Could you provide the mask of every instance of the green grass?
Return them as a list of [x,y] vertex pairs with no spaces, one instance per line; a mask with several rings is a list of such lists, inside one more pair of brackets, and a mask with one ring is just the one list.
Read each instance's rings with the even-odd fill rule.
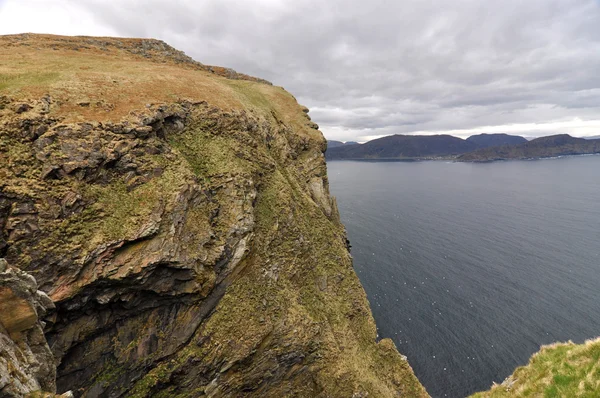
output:
[[226,80],[225,83],[235,91],[239,100],[243,104],[249,109],[253,108],[259,110],[266,111],[266,114],[270,113],[273,108],[273,104],[257,89],[257,84],[253,82],[240,80]]
[[500,385],[494,385],[491,390],[475,394],[471,398],[537,397],[551,398],[566,397],[592,398],[600,396],[600,338],[578,345],[571,342],[542,347],[541,351],[533,355],[528,365],[517,369],[509,379]]
[[203,120],[187,128],[183,133],[171,136],[169,142],[185,159],[196,176],[208,183],[211,176],[222,174],[226,171],[229,173],[242,173],[248,169],[248,165],[245,164],[235,155],[240,146],[232,139],[225,136],[214,135],[211,131],[213,123]]
[[[218,275],[225,276],[226,293],[186,345],[164,358],[165,349],[139,360],[128,355],[163,321],[143,315],[146,324],[133,317],[120,324],[114,340],[111,333],[92,335],[89,329],[76,330],[78,323],[67,327],[92,349],[80,364],[94,367],[96,381],[110,385],[109,392],[121,388],[117,373],[139,369],[142,373],[127,396],[201,396],[208,381],[193,379],[186,369],[193,366],[201,373],[221,372],[222,395],[234,395],[248,386],[267,387],[262,396],[350,396],[363,392],[375,397],[426,396],[406,361],[402,360],[390,340],[376,343],[376,331],[365,294],[352,268],[343,230],[336,217],[329,219],[311,197],[309,182],[327,171],[319,154],[324,143],[321,134],[308,126],[307,117],[291,95],[280,88],[244,81],[227,79],[173,65],[153,63],[120,53],[116,58],[70,51],[38,50],[28,46],[10,59],[2,58],[0,89],[17,90],[22,98],[37,98],[49,92],[55,102],[50,114],[66,124],[82,120],[117,123],[124,118],[136,120],[130,112],[177,98],[208,102],[191,111],[184,130],[168,134],[169,150],[158,155],[143,155],[133,152],[140,174],[133,179],[110,171],[107,180],[91,184],[69,177],[56,180],[40,180],[41,166],[26,145],[11,145],[17,138],[0,133],[0,149],[6,148],[6,167],[0,169],[0,181],[11,193],[59,202],[70,191],[79,194],[84,208],[61,219],[44,221],[42,231],[48,231],[32,251],[25,248],[19,260],[28,264],[28,257],[48,252],[55,258],[85,259],[94,249],[117,241],[137,239],[141,230],[157,221],[155,215],[165,218],[158,233],[166,235],[179,218],[166,219],[172,214],[184,217],[177,243],[164,242],[174,259],[194,265],[202,291],[193,298],[201,299],[214,288]],[[114,276],[94,268],[82,268],[75,274],[59,269],[56,273],[76,281],[59,295],[65,301],[100,278],[108,280]],[[229,274],[214,265],[227,255],[225,244],[233,245],[241,236],[245,233],[246,255]],[[94,106],[82,108],[75,103],[80,99],[101,99],[115,107],[109,112]],[[123,257],[148,256],[146,241],[127,247]],[[118,365],[106,364],[103,370],[94,355],[112,351]],[[196,301],[172,325],[184,325],[196,313]],[[280,361],[298,353],[306,355],[297,366]],[[155,335],[166,346],[170,330]],[[61,137],[51,150],[60,152]],[[164,173],[145,174],[156,169]]]
[[35,86],[45,86],[59,79],[60,74],[56,72],[47,72],[45,73],[24,73],[14,74],[0,73],[0,92],[6,90],[17,89],[22,87]]

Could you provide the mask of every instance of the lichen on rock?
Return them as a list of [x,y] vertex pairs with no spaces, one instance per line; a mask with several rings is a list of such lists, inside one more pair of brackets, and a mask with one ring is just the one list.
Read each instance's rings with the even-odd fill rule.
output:
[[[58,393],[73,390],[75,396],[95,397],[286,396],[326,397],[373,396],[428,396],[390,340],[377,341],[376,331],[365,294],[353,270],[344,229],[329,191],[324,156],[325,140],[306,112],[288,92],[261,81],[228,74],[216,75],[176,55],[155,59],[155,42],[111,39],[69,38],[32,35],[0,38],[0,55],[9,60],[0,72],[12,76],[11,55],[18,54],[23,80],[10,80],[0,106],[0,254],[14,267],[34,276],[56,306],[54,320],[43,327],[56,364]],[[62,54],[60,71],[55,68],[55,52]]]
[[45,338],[43,330],[45,325],[49,321],[46,317],[55,309],[52,301],[44,292],[37,290],[36,280],[30,275],[16,268],[10,267],[4,258],[0,258],[0,396],[7,397],[20,397],[30,393],[38,391],[55,392],[56,388],[55,380],[56,372],[54,358]]

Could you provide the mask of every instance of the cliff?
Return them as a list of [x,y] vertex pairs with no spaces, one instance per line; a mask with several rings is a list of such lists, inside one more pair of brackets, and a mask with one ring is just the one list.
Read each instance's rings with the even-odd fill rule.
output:
[[55,392],[87,397],[215,397],[234,396],[363,397],[428,396],[405,359],[388,339],[379,341],[366,297],[354,272],[345,233],[329,191],[324,157],[325,139],[293,96],[269,83],[227,69],[204,66],[157,40],[24,35],[0,37],[0,284],[0,308],[13,310],[0,312],[0,396],[22,396],[35,391]]

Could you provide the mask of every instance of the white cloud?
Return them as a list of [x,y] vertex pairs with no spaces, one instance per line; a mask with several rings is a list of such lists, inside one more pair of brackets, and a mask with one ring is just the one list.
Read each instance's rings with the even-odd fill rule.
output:
[[78,2],[73,2],[57,0],[6,0],[0,4],[0,34],[31,33],[47,33],[69,35],[115,36],[119,33],[113,28],[95,21],[90,11],[77,5]]
[[477,0],[407,0],[392,2],[385,0],[295,0],[169,0],[4,0],[0,5],[0,33],[41,32],[63,34],[135,36],[160,38],[204,63],[226,66],[267,79],[284,86],[312,110],[311,115],[329,139],[360,140],[388,134],[447,133],[464,136],[474,132],[511,132],[529,135],[563,132],[579,135],[597,135],[600,108],[600,5],[596,0],[506,0],[500,2]]

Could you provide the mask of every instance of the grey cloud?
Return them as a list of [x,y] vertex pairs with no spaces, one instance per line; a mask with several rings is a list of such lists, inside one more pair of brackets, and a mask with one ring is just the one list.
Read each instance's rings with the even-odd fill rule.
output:
[[124,0],[118,1],[80,0],[78,4],[94,15],[98,23],[111,27],[124,36],[158,37],[181,49],[201,62],[232,67],[240,71],[265,78],[285,87],[312,110],[313,118],[330,138],[353,140],[365,133],[372,135],[475,128],[482,126],[522,123],[540,123],[561,118],[598,118],[600,106],[600,3],[594,0],[508,0],[493,2],[480,0],[388,1],[297,0],[293,2],[281,0],[159,1]]

